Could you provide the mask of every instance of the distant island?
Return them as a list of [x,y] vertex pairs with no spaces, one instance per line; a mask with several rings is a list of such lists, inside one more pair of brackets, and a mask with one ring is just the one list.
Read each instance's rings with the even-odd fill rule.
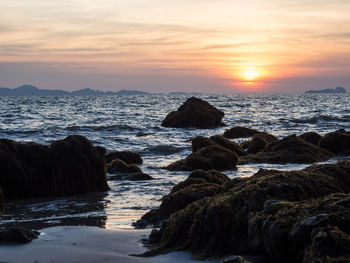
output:
[[57,90],[40,89],[32,85],[23,85],[14,89],[6,88],[0,88],[0,96],[73,96],[96,95],[146,95],[151,93],[135,90],[121,90],[117,92],[110,91],[106,91],[94,90],[89,88],[77,90],[72,92],[61,90],[55,89]]
[[304,92],[307,94],[324,93],[347,93],[346,89],[342,87],[337,87],[333,89],[329,89],[315,90],[311,90]]

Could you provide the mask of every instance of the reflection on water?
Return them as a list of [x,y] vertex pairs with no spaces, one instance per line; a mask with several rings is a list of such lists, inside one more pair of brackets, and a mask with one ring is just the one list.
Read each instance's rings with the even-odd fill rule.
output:
[[6,202],[6,209],[0,216],[1,224],[0,229],[6,228],[10,226],[22,226],[36,229],[40,229],[52,226],[69,225],[80,225],[105,227],[107,219],[105,208],[109,201],[106,199],[107,193],[92,193],[65,198],[55,198],[33,199],[9,201]]

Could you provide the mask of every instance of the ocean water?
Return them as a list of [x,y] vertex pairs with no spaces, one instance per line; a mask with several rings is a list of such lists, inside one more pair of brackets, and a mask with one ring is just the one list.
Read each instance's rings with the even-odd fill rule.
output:
[[[37,228],[41,228],[56,225],[93,225],[111,229],[132,228],[131,223],[137,220],[150,209],[158,206],[162,196],[166,195],[175,184],[183,180],[188,176],[189,172],[172,172],[161,169],[168,164],[185,157],[191,152],[189,139],[198,135],[209,136],[216,134],[222,134],[225,130],[235,126],[244,126],[271,133],[279,137],[313,131],[323,134],[341,128],[350,129],[350,94],[321,94],[303,95],[195,95],[210,103],[225,113],[223,121],[227,126],[208,130],[164,128],[159,124],[169,112],[177,109],[189,96],[183,95],[110,96],[54,97],[0,97],[0,137],[23,142],[33,141],[44,144],[48,144],[55,140],[64,138],[69,135],[78,134],[86,136],[93,144],[105,147],[108,152],[118,150],[128,150],[140,153],[144,161],[140,168],[157,180],[136,182],[126,181],[108,181],[111,189],[108,193],[97,193],[64,198],[55,198],[20,200],[7,202],[6,212],[0,215],[1,226],[16,224],[27,225]],[[239,165],[236,171],[224,171],[229,177],[251,176],[260,168],[268,168],[288,170],[301,169],[307,166],[302,164],[273,165],[269,164]]]

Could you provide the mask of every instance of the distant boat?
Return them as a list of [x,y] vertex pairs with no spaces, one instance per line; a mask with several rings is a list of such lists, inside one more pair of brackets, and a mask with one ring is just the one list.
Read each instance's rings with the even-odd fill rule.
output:
[[347,90],[345,88],[341,87],[337,87],[333,89],[329,89],[315,90],[311,90],[304,92],[307,94],[324,93],[347,93]]

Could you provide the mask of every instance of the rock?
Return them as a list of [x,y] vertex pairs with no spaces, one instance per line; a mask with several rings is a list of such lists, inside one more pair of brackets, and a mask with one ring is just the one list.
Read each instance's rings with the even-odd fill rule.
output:
[[166,169],[173,171],[192,171],[198,169],[209,170],[213,169],[222,171],[223,170],[230,170],[235,169],[239,159],[236,154],[218,145],[213,145],[202,148],[191,154],[184,159],[178,161],[167,166]]
[[300,139],[294,135],[283,138],[284,139],[276,141],[270,144],[263,150],[255,154],[245,156],[241,158],[242,163],[275,163],[279,164],[292,163],[311,163],[325,161],[333,157],[333,154],[324,149]]
[[114,151],[116,152],[112,152],[106,155],[106,163],[109,164],[114,160],[118,159],[121,160],[127,164],[142,164],[143,162],[142,158],[141,158],[140,154],[134,152],[128,151]]
[[179,107],[177,111],[174,111],[167,115],[165,119],[162,121],[161,126],[165,127],[182,128],[193,128],[206,129],[219,127],[222,123],[222,118],[224,117],[224,113],[214,107],[207,102],[197,98],[191,97],[181,106]]
[[345,263],[349,262],[350,256],[350,239],[349,232],[345,232],[335,226],[328,226],[322,228],[314,229],[311,235],[312,241],[311,245],[305,249],[305,254],[303,260],[304,263],[329,262]]
[[[205,171],[201,170],[196,170],[190,174],[188,178],[174,187],[170,193],[162,198],[162,203],[158,209],[154,209],[150,211],[134,224],[133,225],[138,228],[144,228],[149,225],[158,226],[164,220],[168,218],[171,214],[184,208],[189,204],[195,201],[202,199],[206,197],[215,195],[220,189],[221,185],[230,181],[230,180],[226,175],[214,170]],[[154,232],[154,236],[159,233]]]
[[111,176],[107,179],[112,180],[122,180],[137,181],[150,180],[154,180],[154,178],[147,174],[141,173],[131,173],[129,174],[120,174],[113,176]]
[[124,174],[133,173],[137,173],[141,174],[142,173],[141,169],[134,164],[128,164],[121,160],[117,159],[116,159],[112,161],[110,165],[107,165],[107,172],[111,174],[119,174],[117,173]]
[[192,152],[194,153],[201,149],[205,147],[210,146],[216,145],[216,143],[212,140],[206,137],[201,136],[197,136],[197,137],[191,139],[192,147]]
[[1,187],[0,188],[0,212],[5,210],[5,203],[3,193]]
[[319,146],[335,154],[344,155],[349,155],[350,153],[350,132],[346,132],[346,131],[342,129],[334,132],[329,133],[324,136],[323,137],[319,142]]
[[261,132],[256,130],[244,127],[238,126],[236,126],[224,132],[223,136],[230,139],[241,138],[251,137],[256,134]]
[[226,258],[222,261],[220,262],[223,263],[251,263],[243,258],[244,257],[238,256],[229,256],[231,257]]
[[13,227],[7,230],[0,231],[0,242],[3,243],[28,243],[37,238],[40,233],[36,231],[34,231],[21,227]]
[[246,155],[246,154],[240,146],[236,143],[227,139],[223,136],[219,135],[213,135],[215,136],[211,136],[210,139],[219,145],[235,153],[239,156],[243,156]]
[[196,152],[201,149],[208,146],[213,146],[217,145],[222,147],[232,152],[237,154],[238,156],[242,156],[246,154],[238,144],[229,140],[224,137],[220,135],[214,135],[209,138],[201,136],[198,136],[192,139],[191,138],[192,144],[192,152]]
[[301,139],[312,144],[317,145],[318,145],[319,142],[322,138],[322,136],[315,132],[307,132],[305,133],[304,133],[298,136]]
[[[290,202],[286,205],[282,205],[273,214],[259,213],[251,217],[249,224],[254,224],[254,229],[259,231],[251,232],[251,236],[260,236],[261,243],[260,246],[275,260],[285,261],[288,257],[293,262],[320,262],[311,260],[309,255],[304,250],[309,247],[314,237],[314,233],[325,227],[329,227],[342,229],[338,232],[345,231],[349,233],[350,213],[350,194],[336,193],[314,199],[295,202]],[[329,243],[321,249],[317,249],[319,254],[320,252],[325,256],[340,256],[340,251],[346,252],[343,247],[334,242],[334,244]],[[338,252],[328,253],[323,254],[325,249],[335,245]],[[312,255],[313,258],[321,256],[319,255]],[[312,254],[316,251],[311,252],[312,249],[308,248]],[[350,242],[349,236],[347,241]]]
[[56,196],[62,196],[75,195],[81,193],[96,192],[105,191],[109,189],[106,178],[104,159],[105,153],[105,149],[101,147],[94,147],[89,140],[82,136],[74,135],[61,140],[55,141],[49,146],[32,143],[21,144],[11,140],[4,139],[0,139],[0,187],[2,188],[5,199]]
[[263,150],[264,149],[269,145],[274,142],[278,140],[276,137],[270,134],[264,133],[257,133],[259,134],[255,134],[250,142],[249,142],[247,151],[249,152],[247,153],[257,153]]
[[[160,229],[154,233],[156,242],[152,247],[152,253],[161,253],[165,251],[180,250],[187,250],[205,257],[220,256],[228,254],[267,254],[278,262],[299,262],[303,257],[303,251],[311,242],[310,232],[326,225],[334,225],[349,235],[350,227],[350,161],[342,161],[334,164],[314,165],[300,171],[279,171],[262,169],[252,177],[246,178],[239,178],[219,184],[210,183],[207,187],[203,175],[199,178],[190,178],[174,187],[174,194],[163,200],[161,205],[167,208],[168,213],[163,214],[163,222]],[[196,195],[196,199],[186,198],[187,202],[180,202],[189,194]],[[205,193],[204,198],[199,194],[204,189],[213,191]],[[159,213],[159,209],[153,211],[153,216]],[[309,237],[302,237],[304,231]],[[343,246],[336,246],[343,250]],[[347,254],[343,251],[341,255]]]

